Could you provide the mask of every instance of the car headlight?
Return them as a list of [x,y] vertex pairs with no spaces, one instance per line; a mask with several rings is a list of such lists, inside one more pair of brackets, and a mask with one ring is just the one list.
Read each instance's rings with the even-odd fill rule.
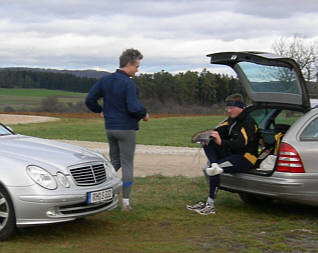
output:
[[108,161],[105,162],[105,167],[107,175],[107,178],[111,179],[116,176],[117,176],[117,174],[112,164]]
[[57,174],[57,181],[66,188],[69,188],[70,186],[70,184],[67,178],[63,173],[59,172]]
[[47,189],[53,190],[57,188],[57,184],[53,176],[48,172],[40,167],[32,165],[27,167],[27,172],[30,177],[34,182]]

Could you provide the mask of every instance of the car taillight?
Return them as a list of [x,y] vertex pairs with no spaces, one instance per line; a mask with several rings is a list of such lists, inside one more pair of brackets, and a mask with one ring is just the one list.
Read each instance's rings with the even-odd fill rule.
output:
[[299,156],[296,150],[290,145],[282,142],[280,145],[278,153],[277,161],[276,166],[276,171],[282,172],[299,173],[305,173],[305,171],[303,165]]

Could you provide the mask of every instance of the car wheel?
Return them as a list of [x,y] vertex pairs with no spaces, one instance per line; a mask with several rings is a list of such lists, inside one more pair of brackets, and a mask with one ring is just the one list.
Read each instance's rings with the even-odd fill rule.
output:
[[240,198],[246,203],[249,204],[268,204],[272,202],[272,199],[268,197],[257,195],[249,193],[239,193]]
[[0,240],[5,240],[9,238],[15,232],[16,226],[16,222],[14,210],[12,202],[10,197],[8,193],[4,187],[0,186]]

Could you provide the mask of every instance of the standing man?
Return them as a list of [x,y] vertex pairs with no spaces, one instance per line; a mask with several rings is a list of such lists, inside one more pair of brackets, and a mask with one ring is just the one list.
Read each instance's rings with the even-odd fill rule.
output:
[[203,143],[203,148],[211,166],[204,170],[204,174],[208,176],[209,182],[209,195],[206,202],[200,202],[194,205],[187,205],[187,209],[195,211],[200,214],[203,215],[215,214],[214,201],[217,189],[220,183],[220,173],[229,173],[242,172],[251,169],[257,160],[258,150],[257,125],[253,119],[244,110],[244,101],[241,94],[232,94],[225,99],[226,111],[228,118],[219,124],[215,130],[210,132],[210,139],[209,143]]
[[[126,49],[119,58],[119,69],[114,73],[105,76],[98,81],[90,90],[86,98],[86,104],[89,109],[96,113],[100,113],[104,116],[105,122],[106,135],[109,143],[109,153],[111,162],[117,172],[122,167],[123,193],[122,205],[121,207],[122,211],[128,211],[131,209],[130,202],[130,196],[133,179],[133,165],[136,142],[136,130],[138,130],[138,120],[148,121],[149,116],[146,110],[140,103],[138,99],[138,91],[136,85],[131,79],[138,70],[143,55],[137,49]],[[103,108],[98,102],[98,98],[103,98]]]

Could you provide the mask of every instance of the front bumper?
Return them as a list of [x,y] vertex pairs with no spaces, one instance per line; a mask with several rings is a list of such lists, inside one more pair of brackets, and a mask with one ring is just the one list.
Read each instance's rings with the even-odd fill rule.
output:
[[[34,185],[26,187],[11,187],[8,189],[12,198],[14,206],[16,218],[16,226],[21,227],[35,225],[63,222],[86,216],[95,214],[107,210],[111,210],[117,207],[118,200],[122,185],[121,179],[116,177],[111,180],[95,186],[85,187],[74,187],[70,189],[46,190],[37,185]],[[99,202],[95,204],[87,204],[87,193],[107,189],[109,189],[112,188],[113,195],[113,199],[103,202]]]
[[318,174],[296,173],[286,173],[276,172],[270,176],[264,176],[245,173],[226,174],[222,174],[220,188],[228,191],[240,193],[240,192],[281,199],[314,206],[318,206],[318,187],[317,183],[318,179]]

